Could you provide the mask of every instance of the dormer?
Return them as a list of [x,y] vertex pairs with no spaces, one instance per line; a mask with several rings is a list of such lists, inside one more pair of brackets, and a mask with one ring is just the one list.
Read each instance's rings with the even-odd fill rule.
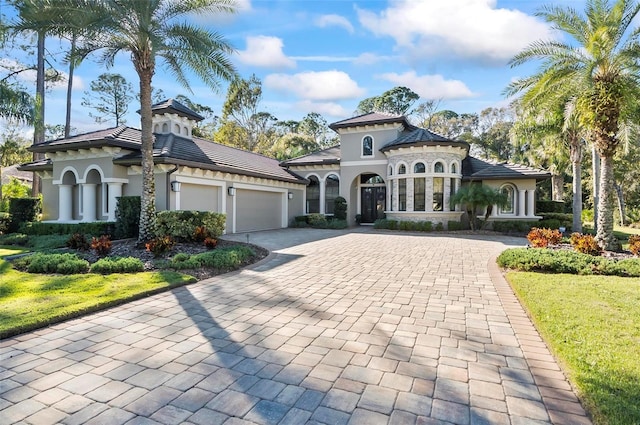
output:
[[198,122],[203,120],[204,117],[182,104],[174,99],[169,99],[162,102],[152,105],[152,113],[153,133],[160,134],[172,134],[191,139],[193,126]]

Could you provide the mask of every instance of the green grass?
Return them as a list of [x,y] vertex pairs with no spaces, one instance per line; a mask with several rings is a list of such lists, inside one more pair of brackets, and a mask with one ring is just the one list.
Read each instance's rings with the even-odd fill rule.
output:
[[524,306],[530,313],[536,325],[554,353],[567,370],[571,382],[576,386],[585,405],[593,416],[595,424],[640,424],[640,278],[628,278],[593,276],[581,276],[558,274],[553,275],[527,272],[508,272],[507,277]]
[[27,248],[12,246],[0,246],[0,258],[6,257],[7,256],[20,254],[24,252],[27,252],[28,250]]
[[[167,271],[108,275],[90,274],[68,275],[42,275],[25,273],[14,270],[8,262],[0,259],[0,338],[37,328],[66,319],[144,296],[171,287],[196,281],[193,277],[175,272]],[[19,253],[20,249],[0,247],[0,256]]]

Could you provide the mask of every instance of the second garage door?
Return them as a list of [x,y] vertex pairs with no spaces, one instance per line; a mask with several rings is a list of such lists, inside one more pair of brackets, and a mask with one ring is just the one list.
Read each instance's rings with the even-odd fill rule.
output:
[[261,230],[277,229],[282,227],[282,198],[283,194],[276,192],[270,192],[242,189],[238,189],[236,193],[236,232],[243,232]]

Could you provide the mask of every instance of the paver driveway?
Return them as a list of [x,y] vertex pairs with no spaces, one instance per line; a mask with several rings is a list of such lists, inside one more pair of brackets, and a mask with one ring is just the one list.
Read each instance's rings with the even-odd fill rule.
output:
[[287,230],[251,234],[251,241],[277,251],[255,268],[222,276],[1,342],[0,423],[131,424],[163,423],[228,424],[256,423],[261,424],[429,424],[433,423],[484,424],[590,423],[565,380],[504,282],[488,269],[488,261],[509,245],[523,245],[523,239],[504,238],[485,240],[476,237],[332,231]]

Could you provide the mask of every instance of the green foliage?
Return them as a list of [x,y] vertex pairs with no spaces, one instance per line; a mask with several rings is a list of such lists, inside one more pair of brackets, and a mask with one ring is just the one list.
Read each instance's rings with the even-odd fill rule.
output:
[[[545,219],[547,220],[542,220],[537,223],[537,225],[541,227],[548,228],[559,229],[560,226],[561,228],[563,224],[560,220],[554,219]],[[572,226],[569,226],[569,230],[570,228]]]
[[307,220],[308,224],[312,227],[323,227],[327,225],[328,224],[327,219],[323,214],[316,213],[312,213],[307,216]]
[[203,267],[213,268],[221,270],[231,270],[236,269],[249,259],[255,256],[255,252],[251,248],[244,246],[237,246],[235,247],[223,248],[194,255],[191,255],[182,253],[175,256],[168,262],[168,267],[176,270],[193,269]]
[[[30,188],[19,180],[14,177],[10,177],[9,182],[2,185],[2,199],[0,203],[0,211],[9,211],[9,198],[26,198],[30,196]],[[0,149],[5,148],[4,144]],[[2,231],[0,228],[0,232]]]
[[41,203],[40,198],[11,198],[9,201],[9,213],[11,217],[8,232],[14,232],[18,231],[23,223],[32,222],[34,221],[41,210]]
[[456,231],[463,230],[463,226],[461,222],[457,221],[448,221],[447,224],[447,229],[450,231]]
[[4,213],[0,212],[0,235],[5,234],[8,232],[9,226],[11,220],[11,216],[7,213]]
[[360,114],[364,114],[372,112],[380,112],[398,115],[402,115],[408,112],[415,101],[419,99],[419,95],[415,93],[407,87],[402,87],[398,86],[386,91],[380,95],[364,99],[358,105],[356,113]]
[[78,233],[90,236],[98,236],[104,234],[111,234],[113,229],[114,222],[70,223],[56,223],[33,222],[22,225],[20,230],[27,235],[68,235]]
[[93,237],[91,243],[91,247],[97,255],[101,257],[105,256],[110,252],[112,247],[112,243],[111,239],[109,235],[101,235],[99,238]]
[[226,218],[225,214],[205,211],[162,211],[157,214],[157,236],[170,236],[176,240],[193,241],[196,234],[196,227],[203,227],[207,229],[210,237],[218,238],[223,232],[225,228]]
[[505,233],[526,233],[530,231],[532,227],[539,225],[539,222],[528,221],[514,220],[508,220],[504,221],[492,221],[492,229],[495,231]]
[[90,245],[86,238],[84,234],[79,233],[75,233],[70,236],[66,243],[66,246],[71,249],[80,250],[89,250]]
[[141,199],[139,196],[123,196],[117,198],[117,203],[115,215],[116,217],[115,234],[117,239],[130,238],[138,238],[138,228],[140,219]]
[[488,220],[490,213],[490,207],[494,205],[505,206],[507,202],[507,196],[499,190],[480,184],[472,184],[462,187],[452,196],[451,201],[452,205],[464,205],[466,211],[470,221],[472,230],[476,230],[475,219],[479,210],[486,207],[485,217],[483,222],[481,228],[485,226]]
[[565,273],[583,275],[597,274],[602,275],[611,275],[627,277],[640,277],[640,259],[628,259],[617,261],[615,260],[567,250],[515,248],[506,250],[498,257],[497,262],[500,267],[523,271],[533,271],[553,273]]
[[593,223],[595,218],[593,209],[584,209],[582,210],[582,214],[581,216],[582,222],[588,222]]
[[49,274],[57,273],[58,274],[71,274],[86,273],[89,269],[89,262],[78,257],[77,255],[68,253],[60,254],[53,254],[38,253],[20,258],[14,262],[14,267],[21,270],[25,270],[30,273]]
[[29,236],[25,234],[19,233],[13,233],[0,236],[0,245],[11,245],[26,246],[29,240]]
[[536,209],[538,214],[543,215],[542,213],[565,213],[566,209],[565,203],[563,201],[543,200],[538,200],[536,204]]
[[106,274],[121,273],[135,273],[144,271],[144,265],[140,259],[132,257],[108,257],[100,259],[90,266],[90,273]]
[[339,220],[346,220],[347,216],[347,202],[345,198],[340,196],[338,196],[334,201],[334,217]]
[[114,122],[116,127],[126,123],[125,117],[127,113],[130,103],[133,99],[133,86],[120,74],[103,73],[98,76],[96,80],[91,81],[90,85],[91,93],[85,90],[81,105],[93,109],[98,113],[93,113],[89,112],[89,116],[95,119],[96,123]]
[[154,254],[155,257],[159,257],[163,255],[172,249],[175,244],[175,240],[170,236],[159,236],[153,239],[152,239],[145,244],[146,250]]
[[433,223],[429,221],[401,221],[385,219],[379,219],[374,222],[374,228],[377,229],[400,230],[407,231],[415,231],[428,232],[433,230]]
[[301,215],[303,216],[295,216],[294,218],[294,222],[299,223],[307,223],[307,216]]

